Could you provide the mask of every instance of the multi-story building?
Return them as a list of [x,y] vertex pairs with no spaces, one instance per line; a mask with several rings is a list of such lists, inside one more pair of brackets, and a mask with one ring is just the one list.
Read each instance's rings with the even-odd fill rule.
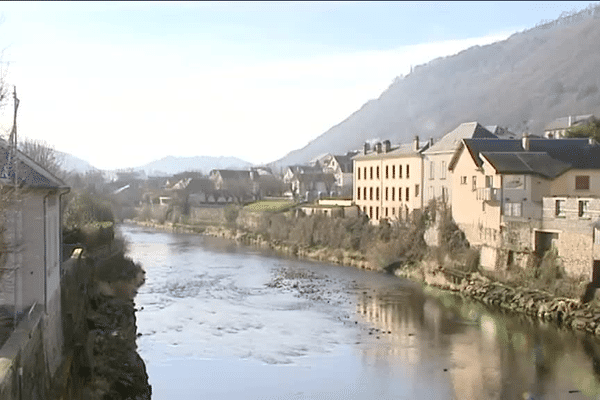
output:
[[423,152],[425,172],[423,192],[425,199],[425,203],[435,198],[447,204],[450,204],[452,196],[451,172],[448,168],[451,160],[454,154],[460,145],[462,139],[469,138],[498,138],[477,122],[469,122],[461,124]]
[[[555,205],[557,216],[565,210],[564,196],[594,197],[600,194],[600,145],[586,139],[566,139],[560,140],[534,139],[526,136],[519,140],[512,139],[463,139],[450,164],[450,169],[453,173],[452,183],[455,196],[451,203],[453,219],[465,234],[469,242],[481,249],[481,265],[491,269],[524,260],[530,255],[541,256],[560,236],[559,221],[553,218],[544,217],[544,204],[548,209],[548,199],[558,195]],[[574,268],[570,273],[579,274]]]
[[354,171],[353,176],[354,182],[353,201],[375,224],[381,219],[397,220],[407,218],[415,209],[422,209],[424,204],[422,195],[423,181],[423,159],[422,152],[429,147],[429,143],[421,145],[417,136],[413,143],[401,145],[393,148],[388,140],[375,144],[373,149],[366,143],[363,153],[354,157]]

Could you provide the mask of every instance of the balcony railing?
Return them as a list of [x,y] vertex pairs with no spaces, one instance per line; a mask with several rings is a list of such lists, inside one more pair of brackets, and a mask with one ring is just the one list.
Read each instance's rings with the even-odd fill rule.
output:
[[480,200],[490,202],[496,202],[500,201],[500,189],[498,188],[493,188],[489,187],[487,188],[478,188],[477,191],[477,200]]

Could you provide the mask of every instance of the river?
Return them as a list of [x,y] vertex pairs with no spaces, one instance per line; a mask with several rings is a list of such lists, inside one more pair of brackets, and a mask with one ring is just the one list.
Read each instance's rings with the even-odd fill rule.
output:
[[128,254],[147,271],[147,279],[136,298],[139,353],[146,363],[154,399],[319,399],[600,399],[600,342],[594,338],[518,316],[508,316],[452,294],[422,287],[412,282],[381,273],[279,256],[271,252],[241,245],[221,239],[189,234],[177,234],[126,225],[119,228],[128,242]]

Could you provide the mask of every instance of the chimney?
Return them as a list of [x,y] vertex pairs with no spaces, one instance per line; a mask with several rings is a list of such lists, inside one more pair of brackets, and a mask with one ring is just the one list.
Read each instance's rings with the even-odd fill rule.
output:
[[375,145],[375,149],[376,153],[380,154],[382,150],[382,146],[381,142],[377,142]]
[[528,132],[524,132],[523,134],[522,141],[522,146],[525,151],[529,151],[530,147],[530,138]]
[[434,144],[434,140],[431,136],[429,139],[429,147],[432,147]]
[[384,142],[383,140],[384,153],[388,153],[391,149],[391,142],[389,140],[385,140]]
[[419,150],[420,144],[418,135],[414,137],[413,144],[413,149],[415,152]]
[[368,153],[370,149],[370,144],[367,142],[365,142],[364,145],[364,155],[368,154]]

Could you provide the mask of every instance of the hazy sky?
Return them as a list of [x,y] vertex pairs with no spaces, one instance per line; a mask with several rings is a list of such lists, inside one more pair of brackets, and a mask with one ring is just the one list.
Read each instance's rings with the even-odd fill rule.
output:
[[[562,12],[585,8],[590,2],[298,2],[63,2],[3,2],[0,7],[3,18],[0,33],[8,84],[16,85],[19,99],[18,135],[43,140],[102,169],[135,167],[165,156],[232,155],[254,163],[271,162],[304,145],[360,108],[366,101],[379,97],[396,76],[409,73],[411,65],[419,65],[437,57],[454,54],[473,45],[493,43],[545,20],[556,19]],[[3,109],[3,131],[9,130],[12,108],[10,104]]]

